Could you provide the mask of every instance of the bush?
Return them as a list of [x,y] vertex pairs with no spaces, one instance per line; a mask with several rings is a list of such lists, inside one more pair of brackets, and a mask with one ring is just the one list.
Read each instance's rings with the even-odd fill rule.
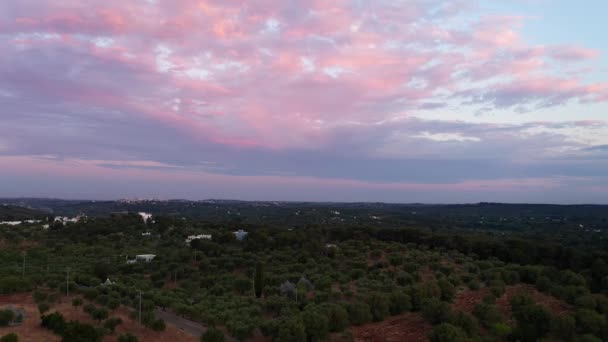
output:
[[70,321],[66,326],[65,333],[64,331],[62,342],[80,342],[84,341],[91,342],[101,342],[103,335],[94,327],[90,325],[81,323],[77,321]]
[[7,326],[15,317],[14,311],[6,309],[8,310],[0,310],[0,327]]
[[326,337],[329,331],[329,324],[327,316],[325,312],[315,305],[308,305],[302,313],[302,318],[308,338],[308,340],[319,341],[325,340]]
[[0,338],[0,342],[18,342],[19,340],[18,335],[14,333],[10,333],[6,335],[5,335]]
[[41,316],[41,325],[59,335],[63,335],[66,329],[67,324],[62,314],[58,313],[59,312],[55,312],[48,315]]
[[349,324],[349,317],[348,313],[344,307],[340,305],[334,304],[327,309],[328,313],[329,327],[329,331],[334,332],[340,332],[344,331]]
[[390,294],[389,299],[389,308],[391,315],[397,315],[407,311],[411,310],[412,305],[411,304],[411,299],[408,295],[403,292],[395,291]]
[[165,320],[159,319],[155,319],[150,326],[152,330],[157,331],[163,331],[166,329],[166,325],[164,321]]
[[118,338],[118,342],[138,342],[138,338],[130,333],[126,333],[124,334],[119,336]]
[[451,311],[449,304],[433,298],[424,300],[422,304],[422,314],[425,319],[429,322],[434,325],[446,322],[450,319]]
[[103,322],[105,323],[102,325],[112,333],[116,332],[115,331],[115,328],[122,323],[122,319],[118,317],[112,317],[114,318],[110,318]]
[[224,338],[224,333],[220,330],[214,327],[209,327],[206,332],[202,335],[201,336],[201,342],[224,342],[225,336]]
[[431,342],[460,342],[468,340],[466,334],[462,329],[448,323],[442,323],[444,324],[437,325],[430,334],[429,338]]
[[46,312],[50,309],[50,305],[48,303],[44,302],[38,304],[38,309],[40,314],[44,314]]
[[527,304],[529,305],[513,306],[513,314],[518,323],[516,330],[517,337],[522,341],[535,341],[539,340],[549,332],[551,327],[551,316],[547,310],[540,306],[535,304]]
[[580,309],[576,311],[576,320],[578,328],[583,332],[587,333],[591,333],[597,336],[601,336],[603,330],[606,329],[606,318],[602,315],[594,311],[586,309]]
[[576,321],[573,316],[568,315],[562,316],[554,317],[551,324],[551,331],[552,335],[556,337],[565,341],[572,341],[576,333]]
[[483,303],[475,306],[473,311],[473,315],[486,327],[490,327],[495,324],[500,322],[502,318],[496,307],[493,305]]
[[83,311],[91,315],[97,310],[96,306],[93,306],[95,305],[89,303],[83,306]]
[[445,279],[441,279],[438,281],[438,285],[441,290],[441,300],[447,301],[450,302],[452,301],[454,297],[456,292],[455,288],[452,283]]
[[369,305],[359,302],[350,303],[347,307],[350,322],[354,325],[360,325],[368,323],[372,320],[372,316]]
[[497,337],[501,340],[508,340],[509,337],[512,333],[512,328],[508,325],[504,323],[496,323],[491,327],[491,331],[493,335]]
[[277,337],[275,341],[278,342],[307,342],[305,327],[301,317],[295,316],[283,322],[280,326]]
[[91,315],[92,318],[100,322],[105,319],[108,318],[109,314],[108,310],[104,308],[99,308],[94,311],[93,312]]
[[387,296],[381,293],[373,292],[367,299],[367,303],[370,308],[373,320],[377,322],[384,320],[389,314],[389,302]]
[[479,325],[478,321],[475,317],[470,314],[459,311],[451,317],[450,322],[452,325],[459,327],[464,331],[470,336],[475,335],[479,329]]
[[83,299],[79,297],[75,298],[73,298],[72,301],[72,305],[75,307],[77,307],[83,304]]

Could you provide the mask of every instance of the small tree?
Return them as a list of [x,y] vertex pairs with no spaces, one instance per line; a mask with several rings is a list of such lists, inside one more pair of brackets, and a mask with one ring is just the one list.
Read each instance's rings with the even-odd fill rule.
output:
[[10,333],[0,338],[0,342],[18,342],[19,340],[18,335],[14,333]]
[[79,297],[75,298],[73,298],[72,301],[72,305],[75,307],[81,306],[83,303],[83,299]]
[[93,318],[100,322],[105,319],[108,318],[109,314],[108,310],[104,308],[97,308],[92,314],[92,318]]
[[155,319],[151,324],[151,329],[155,331],[163,331],[166,329],[166,325],[163,319]]
[[40,313],[40,314],[44,314],[46,312],[50,309],[50,305],[48,303],[44,302],[38,304],[38,309]]
[[247,292],[247,291],[251,291],[251,282],[248,278],[240,277],[234,280],[234,287],[237,292],[239,292],[239,294],[243,294]]
[[15,316],[13,311],[8,309],[6,310],[0,310],[0,327],[5,326],[7,326],[15,317],[13,316]]
[[104,328],[108,329],[111,333],[114,333],[115,332],[115,328],[122,323],[122,319],[118,317],[113,317],[108,319],[103,323]]
[[209,327],[206,332],[202,335],[201,336],[201,342],[224,342],[225,336],[224,338],[224,333],[220,330],[214,327]]
[[124,334],[119,336],[118,338],[118,342],[138,342],[138,338],[134,335],[130,333],[126,333]]
[[465,332],[461,329],[455,326],[448,323],[444,323],[435,327],[431,333],[429,337],[431,342],[459,342],[467,340],[467,336]]
[[278,342],[306,342],[306,332],[304,324],[301,317],[297,316],[289,319],[282,323],[280,326],[276,340]]
[[349,318],[348,313],[344,307],[337,304],[333,304],[328,308],[329,330],[332,332],[342,332],[348,326],[349,322]]
[[387,296],[383,294],[378,292],[374,292],[367,298],[367,302],[370,307],[371,312],[373,320],[378,322],[384,320],[389,314],[389,302]]
[[427,299],[422,302],[422,313],[425,319],[432,324],[436,324],[443,323],[448,321],[451,313],[449,304],[434,298],[432,299]]
[[314,305],[308,305],[305,309],[302,314],[302,318],[308,338],[309,340],[316,341],[321,341],[325,340],[329,330],[329,325],[328,321],[327,316],[318,306]]
[[264,281],[264,274],[263,265],[259,260],[256,264],[255,272],[254,285],[254,289],[256,297],[259,298],[261,297],[263,293]]

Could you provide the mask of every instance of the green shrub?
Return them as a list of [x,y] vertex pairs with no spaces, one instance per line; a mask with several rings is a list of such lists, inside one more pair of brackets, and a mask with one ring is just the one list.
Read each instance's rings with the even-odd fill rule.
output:
[[46,312],[50,309],[50,305],[48,303],[44,302],[38,304],[38,309],[40,314],[44,314]]
[[0,342],[18,342],[19,340],[18,335],[14,333],[10,333],[6,335],[5,335],[0,338]]
[[434,327],[432,331],[429,336],[429,340],[432,342],[462,342],[467,340],[466,333],[460,328],[455,326],[448,323],[444,323]]
[[138,342],[138,338],[134,335],[130,333],[126,333],[124,334],[119,336],[118,338],[118,342]]
[[384,320],[389,314],[389,301],[387,296],[381,293],[377,292],[373,292],[368,296],[366,301],[369,306],[372,315],[372,319],[377,322]]
[[83,304],[83,299],[79,297],[77,297],[72,299],[72,305],[76,307],[77,307]]
[[432,298],[434,299],[427,299],[422,302],[422,314],[427,321],[434,325],[446,322],[450,319],[451,311],[449,304],[445,302]]
[[110,318],[103,322],[105,323],[102,325],[112,333],[116,332],[115,331],[115,328],[122,323],[122,319],[118,317],[114,317]]
[[478,304],[474,307],[473,314],[485,327],[490,327],[495,324],[501,321],[502,317],[495,306],[483,303]]
[[397,315],[407,311],[411,310],[412,305],[411,304],[411,299],[406,293],[399,291],[393,291],[389,296],[389,308],[391,315]]
[[354,325],[361,325],[372,321],[372,316],[369,305],[359,302],[355,302],[353,303],[349,303],[347,307],[350,322]]
[[155,319],[150,326],[152,330],[157,331],[163,331],[166,329],[166,325],[164,321],[165,320],[159,319]]
[[201,342],[224,342],[225,336],[224,338],[224,333],[220,330],[214,327],[209,327],[206,332],[202,335],[201,336]]
[[15,315],[13,311],[8,309],[4,310],[0,310],[0,327],[7,326],[15,317]]
[[329,331],[334,332],[340,332],[344,331],[349,324],[349,317],[348,313],[344,307],[337,304],[333,304],[328,307],[327,312],[329,323]]

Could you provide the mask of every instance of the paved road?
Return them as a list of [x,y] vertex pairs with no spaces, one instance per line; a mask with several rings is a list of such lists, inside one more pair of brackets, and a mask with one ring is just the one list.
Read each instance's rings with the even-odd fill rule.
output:
[[[161,318],[167,323],[173,325],[182,330],[192,335],[197,336],[201,336],[208,328],[197,322],[192,321],[177,315],[170,311],[165,311],[161,309],[156,309],[155,314],[156,318]],[[225,336],[225,341],[230,342],[237,342],[237,340],[229,336]]]

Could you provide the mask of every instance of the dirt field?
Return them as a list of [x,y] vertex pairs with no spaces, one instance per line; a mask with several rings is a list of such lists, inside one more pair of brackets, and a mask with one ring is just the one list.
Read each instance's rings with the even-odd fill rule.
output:
[[505,294],[498,299],[497,298],[496,304],[498,308],[505,317],[511,318],[512,315],[510,302],[513,297],[519,294],[526,294],[532,298],[537,303],[545,308],[554,315],[560,316],[572,311],[572,307],[566,303],[556,298],[538,291],[533,285],[525,284],[520,284],[507,287]]
[[[562,315],[571,311],[572,309],[569,305],[560,300],[537,290],[533,285],[525,284],[517,284],[519,285],[507,286],[504,294],[496,300],[496,305],[498,309],[504,317],[510,320],[512,315],[510,302],[513,297],[519,294],[526,294],[532,298],[535,302],[549,310],[553,314],[558,315]],[[482,298],[490,292],[488,287],[476,291],[466,290],[458,293],[452,305],[452,309],[470,313],[477,304],[482,302]]]
[[[22,324],[18,326],[0,328],[0,336],[13,332],[19,335],[20,341],[27,342],[37,342],[46,341],[51,342],[60,341],[60,337],[45,329],[40,326],[39,312],[31,294],[0,295],[0,307],[11,305],[24,309],[27,316]],[[155,332],[144,327],[140,328],[137,323],[129,318],[129,309],[122,307],[111,312],[110,317],[120,317],[124,322],[116,328],[116,334],[104,337],[104,342],[110,342],[117,341],[117,337],[125,332],[129,332],[137,336],[140,341],[153,342],[171,341],[172,342],[192,342],[199,341],[199,337],[190,335],[171,325],[167,324],[166,330],[162,332]],[[62,298],[62,301],[51,306],[50,312],[55,311],[61,312],[67,320],[79,320],[79,321],[97,325],[98,323],[90,318],[89,315],[82,311],[82,306],[74,308],[71,304],[71,298]]]
[[355,336],[355,341],[376,342],[382,342],[427,341],[429,333],[432,329],[431,325],[423,319],[419,313],[410,313],[412,312],[393,317],[381,322],[368,324],[361,326],[352,328],[353,335]]

